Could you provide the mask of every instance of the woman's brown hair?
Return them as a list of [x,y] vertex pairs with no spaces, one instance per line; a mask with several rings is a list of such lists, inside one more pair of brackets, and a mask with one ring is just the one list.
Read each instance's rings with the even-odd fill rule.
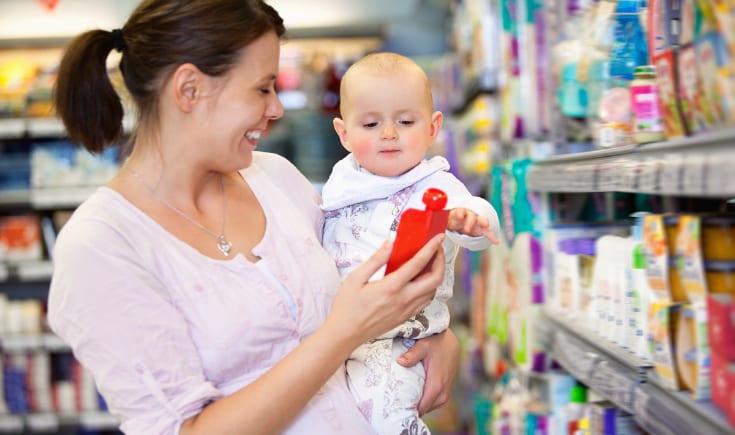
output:
[[59,67],[54,95],[55,108],[66,128],[70,141],[83,145],[90,152],[102,152],[106,147],[119,141],[123,134],[122,120],[124,113],[120,95],[115,91],[107,72],[106,61],[111,50],[116,49],[122,53],[120,67],[125,85],[135,103],[139,122],[143,120],[153,123],[157,121],[157,106],[161,87],[170,74],[181,64],[192,63],[207,75],[222,76],[236,63],[242,48],[269,31],[274,31],[280,38],[285,32],[283,21],[277,12],[262,0],[144,0],[132,13],[121,30],[90,30],[74,38],[66,49]]

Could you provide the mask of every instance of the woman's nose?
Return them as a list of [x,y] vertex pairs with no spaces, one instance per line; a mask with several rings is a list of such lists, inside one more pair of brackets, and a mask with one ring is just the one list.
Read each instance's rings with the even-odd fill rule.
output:
[[280,118],[284,115],[284,110],[283,106],[278,97],[274,92],[274,97],[268,105],[266,109],[265,117],[271,120],[275,120]]

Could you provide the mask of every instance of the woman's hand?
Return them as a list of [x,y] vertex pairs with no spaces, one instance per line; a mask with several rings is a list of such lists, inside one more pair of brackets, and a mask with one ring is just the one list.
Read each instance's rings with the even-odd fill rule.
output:
[[415,345],[398,359],[398,363],[406,367],[410,367],[422,361],[426,372],[426,380],[421,398],[418,405],[419,415],[423,415],[446,404],[451,397],[453,383],[457,373],[459,357],[459,343],[452,330],[448,329],[441,333],[423,339],[417,340]]
[[[326,323],[334,333],[349,341],[353,348],[390,330],[418,313],[430,303],[434,296],[435,290],[440,284],[444,275],[444,255],[441,246],[445,234],[439,234],[431,239],[418,253],[398,269],[378,281],[368,282],[374,273],[387,263],[391,249],[391,244],[387,242],[373,255],[345,278],[333,302],[331,311]],[[420,273],[427,264],[431,264],[430,270]]]

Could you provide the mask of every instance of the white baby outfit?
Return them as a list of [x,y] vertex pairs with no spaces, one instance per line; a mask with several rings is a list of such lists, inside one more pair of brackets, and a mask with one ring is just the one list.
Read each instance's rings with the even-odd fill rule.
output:
[[[322,193],[325,220],[323,246],[334,259],[342,278],[372,255],[385,240],[394,239],[400,215],[406,208],[426,209],[421,199],[426,189],[433,187],[443,190],[448,196],[447,208],[466,208],[488,219],[492,230],[498,234],[498,218],[494,209],[486,200],[472,195],[458,178],[449,172],[449,163],[442,157],[434,157],[423,162],[405,174],[395,177],[383,177],[375,175],[361,168],[351,153],[335,165]],[[452,295],[454,277],[453,266],[459,246],[473,250],[480,250],[488,248],[491,242],[485,237],[472,237],[448,231],[443,246],[446,260],[445,279],[437,289],[433,301],[421,313],[388,332],[358,348],[351,356],[346,365],[349,386],[361,410],[380,434],[400,435],[428,434],[429,430],[420,419],[416,408],[423,389],[425,374],[422,364],[407,369],[396,362],[397,358],[412,346],[415,340],[443,331],[449,326],[450,317],[447,302]],[[379,279],[385,274],[383,267],[370,280]]]

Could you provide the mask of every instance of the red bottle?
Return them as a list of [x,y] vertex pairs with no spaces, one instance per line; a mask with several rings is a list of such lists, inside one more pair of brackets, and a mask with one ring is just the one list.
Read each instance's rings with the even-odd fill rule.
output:
[[449,210],[444,209],[447,203],[447,196],[442,190],[435,188],[428,188],[421,199],[425,205],[426,209],[422,210],[409,208],[402,213],[390,258],[386,267],[386,275],[398,268],[416,254],[421,247],[437,234],[445,232],[448,221]]

